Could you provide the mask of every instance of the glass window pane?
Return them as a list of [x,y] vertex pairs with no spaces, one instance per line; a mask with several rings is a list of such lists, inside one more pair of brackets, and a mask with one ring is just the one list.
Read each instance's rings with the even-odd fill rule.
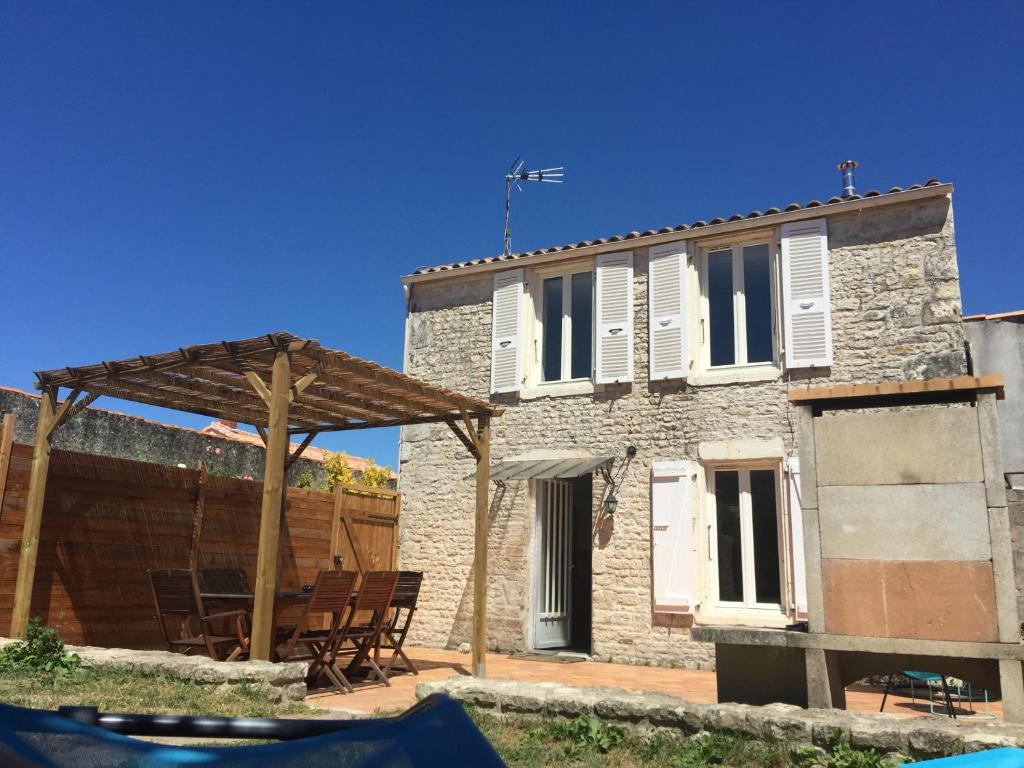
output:
[[571,281],[571,378],[576,379],[590,378],[592,370],[593,307],[592,272],[572,274]]
[[709,313],[710,362],[712,366],[735,364],[733,284],[732,255],[731,250],[725,250],[708,253],[708,291]]
[[781,604],[780,556],[778,542],[778,533],[779,529],[777,512],[775,483],[776,473],[772,470],[751,470],[750,475],[750,485],[753,539],[756,601],[760,603]]
[[773,358],[772,321],[769,249],[767,243],[744,247],[743,252],[744,284],[746,322],[747,363],[771,362]]
[[556,277],[543,280],[543,304],[542,317],[543,327],[542,350],[542,371],[543,381],[556,381],[561,380],[562,341],[562,277]]
[[715,489],[718,569],[719,599],[723,601],[743,602],[743,586],[739,495],[739,476],[737,471],[715,471]]

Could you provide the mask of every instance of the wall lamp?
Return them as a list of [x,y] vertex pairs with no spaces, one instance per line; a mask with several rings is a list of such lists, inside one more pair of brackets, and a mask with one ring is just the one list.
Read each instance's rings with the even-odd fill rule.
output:
[[[613,477],[609,471],[605,468],[604,472],[605,478],[608,484],[608,493],[603,502],[604,512],[608,515],[614,515],[617,509],[618,501],[615,491],[617,486]],[[627,464],[636,456],[637,450],[635,446],[631,445],[626,449]]]
[[614,493],[614,487],[612,487],[604,501],[604,509],[607,515],[613,515],[617,508],[618,500]]

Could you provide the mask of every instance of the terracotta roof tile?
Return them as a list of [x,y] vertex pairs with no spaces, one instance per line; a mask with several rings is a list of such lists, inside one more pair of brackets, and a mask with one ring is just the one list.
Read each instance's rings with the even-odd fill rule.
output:
[[738,213],[734,214],[728,218],[716,217],[710,220],[699,220],[691,223],[646,230],[642,232],[634,230],[624,235],[615,235],[558,246],[542,248],[531,251],[470,260],[430,267],[421,267],[414,271],[413,276],[454,270],[470,266],[476,266],[559,252],[596,245],[626,241],[658,234],[669,234],[722,223],[753,219],[776,215],[781,213],[828,206],[859,199],[883,196],[943,184],[938,178],[930,178],[922,184],[915,184],[905,188],[894,186],[884,193],[873,189],[862,195],[855,194],[849,198],[834,196],[823,202],[815,199],[803,204],[794,202],[781,209],[777,207],[770,207],[763,211],[755,210],[744,216]]

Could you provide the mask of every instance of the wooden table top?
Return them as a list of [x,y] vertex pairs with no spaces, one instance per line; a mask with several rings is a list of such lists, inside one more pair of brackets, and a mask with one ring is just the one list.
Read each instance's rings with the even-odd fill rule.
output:
[[[254,601],[254,594],[250,593],[232,593],[210,592],[201,592],[200,596],[205,600],[244,601]],[[275,599],[307,599],[311,596],[311,592],[307,592],[300,590],[280,590],[275,593]]]

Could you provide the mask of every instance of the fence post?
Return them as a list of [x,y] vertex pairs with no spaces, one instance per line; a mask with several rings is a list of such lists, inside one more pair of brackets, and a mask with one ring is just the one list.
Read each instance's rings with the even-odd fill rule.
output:
[[4,415],[2,431],[0,434],[0,516],[2,516],[3,503],[7,477],[9,472],[16,418],[14,413],[8,413]]
[[189,568],[193,570],[197,569],[203,523],[205,494],[205,489],[208,473],[206,461],[201,461],[199,465],[197,477],[197,489],[193,517],[192,536],[189,559]]

